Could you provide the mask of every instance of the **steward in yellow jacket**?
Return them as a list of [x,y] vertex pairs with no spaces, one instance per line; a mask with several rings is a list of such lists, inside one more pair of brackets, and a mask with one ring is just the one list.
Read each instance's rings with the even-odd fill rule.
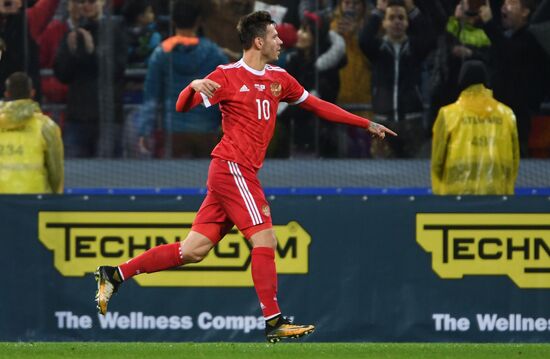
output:
[[433,127],[433,134],[431,168],[432,190],[434,194],[445,195],[496,195],[513,194],[519,166],[519,144],[515,116],[510,108],[494,99],[491,91],[484,86],[487,82],[487,73],[481,61],[467,61],[462,67],[460,77],[460,87],[464,89],[455,103],[441,108]]
[[59,128],[55,122],[41,112],[38,104],[30,99],[34,92],[30,78],[26,74],[18,72],[11,75],[6,82],[6,91],[5,95],[10,101],[0,103],[0,194],[63,193],[64,170],[63,165],[63,147]]

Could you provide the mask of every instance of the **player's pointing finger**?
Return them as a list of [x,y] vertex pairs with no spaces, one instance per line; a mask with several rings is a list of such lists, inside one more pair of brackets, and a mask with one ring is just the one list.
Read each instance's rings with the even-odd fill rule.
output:
[[393,131],[383,126],[381,127],[383,127],[383,131],[386,133],[388,133],[394,136],[398,136],[397,133],[396,133]]

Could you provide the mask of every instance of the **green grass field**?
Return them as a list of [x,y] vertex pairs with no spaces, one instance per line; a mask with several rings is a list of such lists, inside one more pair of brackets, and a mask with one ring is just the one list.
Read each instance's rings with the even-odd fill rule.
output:
[[332,359],[359,358],[379,359],[383,358],[424,359],[444,359],[448,358],[465,359],[480,359],[539,358],[550,359],[550,344],[442,344],[425,343],[421,344],[401,343],[280,343],[274,345],[259,343],[87,343],[79,342],[41,343],[0,343],[0,358],[14,359],[19,358],[99,358],[103,359],[118,358],[152,358],[156,359],[169,358],[239,359],[244,358],[319,359],[328,358]]

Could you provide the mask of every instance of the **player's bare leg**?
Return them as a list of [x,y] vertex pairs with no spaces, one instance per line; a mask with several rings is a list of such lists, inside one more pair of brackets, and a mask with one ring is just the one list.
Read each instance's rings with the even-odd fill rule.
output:
[[313,332],[315,328],[313,325],[302,325],[294,324],[287,318],[282,316],[278,306],[276,295],[277,291],[277,277],[275,265],[275,250],[277,242],[273,229],[266,229],[251,235],[251,242],[253,246],[252,255],[252,275],[255,288],[259,298],[266,324],[266,328],[265,332],[267,340],[272,343],[276,343],[282,339],[297,338],[307,335]]
[[99,313],[104,315],[107,311],[108,304],[113,294],[116,293],[121,283],[135,275],[143,273],[152,273],[190,263],[200,262],[208,253],[214,244],[205,236],[195,231],[190,231],[188,235],[184,241],[180,243],[175,243],[154,247],[138,256],[117,267],[107,266],[102,266],[98,267],[95,273],[97,284],[96,300]]

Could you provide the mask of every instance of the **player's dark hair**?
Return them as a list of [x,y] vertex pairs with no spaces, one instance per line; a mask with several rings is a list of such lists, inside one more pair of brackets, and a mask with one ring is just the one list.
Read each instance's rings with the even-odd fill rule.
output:
[[389,0],[387,3],[387,7],[391,7],[395,6],[407,8],[406,7],[404,0]]
[[194,0],[177,0],[173,2],[172,11],[172,20],[176,28],[180,28],[185,29],[193,28],[196,24],[198,19],[202,14],[202,7],[201,2]]
[[264,38],[267,30],[267,26],[271,24],[275,24],[270,14],[266,11],[257,11],[250,14],[241,17],[238,23],[237,27],[238,35],[244,50],[251,49],[254,39],[258,37]]
[[31,95],[33,87],[32,79],[24,72],[15,72],[8,77],[5,84],[6,91],[9,93],[10,100],[14,100],[25,99],[31,98]]
[[149,6],[153,6],[151,0],[126,0],[122,12],[125,20],[127,24],[133,25],[136,21],[139,16],[144,13]]

